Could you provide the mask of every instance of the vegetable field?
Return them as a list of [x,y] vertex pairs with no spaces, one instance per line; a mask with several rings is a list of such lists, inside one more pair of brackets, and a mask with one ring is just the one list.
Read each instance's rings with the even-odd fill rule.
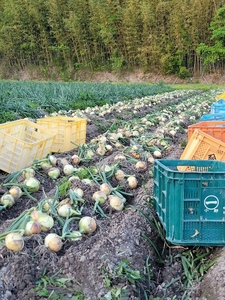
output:
[[0,177],[1,186],[0,223],[0,299],[70,299],[74,300],[143,299],[190,299],[196,292],[193,288],[201,279],[212,264],[209,255],[215,251],[215,247],[187,247],[169,244],[165,239],[164,230],[155,213],[152,200],[154,160],[162,158],[172,159],[179,158],[187,142],[187,126],[198,121],[203,114],[209,113],[211,104],[215,101],[215,96],[224,91],[218,90],[203,91],[199,90],[174,90],[162,84],[153,86],[145,85],[90,84],[80,84],[76,86],[72,84],[34,83],[21,84],[2,82],[0,86],[0,95],[4,104],[5,111],[1,111],[3,121],[9,121],[21,118],[28,118],[34,121],[45,116],[63,116],[83,118],[87,119],[86,144],[77,145],[73,150],[50,154],[41,160],[35,160],[32,166],[11,174],[1,172]]

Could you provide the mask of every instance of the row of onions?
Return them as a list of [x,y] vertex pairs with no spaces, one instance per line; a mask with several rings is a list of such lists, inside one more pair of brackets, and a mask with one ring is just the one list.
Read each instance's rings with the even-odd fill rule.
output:
[[[34,162],[34,165],[8,177],[2,186],[7,189],[0,201],[0,210],[11,208],[17,200],[24,196],[29,197],[36,205],[21,214],[0,236],[0,243],[13,251],[21,251],[24,246],[25,237],[35,234],[46,233],[44,243],[49,249],[56,252],[60,250],[66,240],[77,241],[82,239],[84,235],[92,234],[98,227],[95,213],[102,218],[106,218],[105,208],[109,209],[110,213],[123,210],[126,204],[127,198],[132,196],[132,190],[136,189],[140,183],[134,174],[126,174],[121,167],[125,161],[130,162],[138,173],[149,171],[149,177],[152,173],[154,159],[162,158],[164,150],[168,151],[177,133],[187,131],[187,125],[193,122],[209,109],[213,96],[198,95],[193,91],[175,91],[175,92],[163,94],[164,101],[168,101],[166,107],[122,123],[118,127],[92,139],[89,144],[80,145],[70,157],[63,158],[50,155],[45,159]],[[88,118],[98,116],[102,117],[115,112],[127,110],[135,113],[146,107],[154,107],[161,104],[162,95],[158,95],[134,100],[126,103],[120,101],[114,105],[107,105],[101,108],[88,108],[84,111],[68,112],[60,112],[57,114],[71,115]],[[57,187],[54,197],[48,197],[43,190],[44,198],[36,199],[32,194],[42,189],[40,181],[36,177],[36,172],[43,172],[54,181]],[[83,210],[87,202],[84,192],[77,182],[96,187],[92,195],[93,205],[93,216],[84,215]],[[111,165],[101,164],[102,159],[115,151],[117,152]],[[60,199],[61,178],[65,179],[63,185],[67,187],[65,199]],[[173,105],[174,98],[182,98],[187,92],[189,97],[183,102]],[[61,235],[53,230],[56,221],[61,227]],[[117,186],[112,186],[111,181],[112,177],[117,182]],[[92,167],[84,167],[87,162]]]

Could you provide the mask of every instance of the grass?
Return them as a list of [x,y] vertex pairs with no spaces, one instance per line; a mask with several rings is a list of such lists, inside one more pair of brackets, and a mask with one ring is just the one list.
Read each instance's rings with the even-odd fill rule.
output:
[[170,87],[177,90],[181,89],[190,90],[199,90],[208,91],[212,89],[224,89],[225,92],[225,85],[223,84],[211,84],[193,83],[188,83],[186,84],[169,84]]

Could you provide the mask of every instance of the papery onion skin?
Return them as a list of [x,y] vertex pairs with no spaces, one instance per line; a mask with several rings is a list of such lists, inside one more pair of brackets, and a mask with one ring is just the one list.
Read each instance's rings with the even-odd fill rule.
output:
[[120,170],[117,170],[115,174],[115,178],[119,181],[124,179],[125,175],[123,171],[119,169]]
[[20,198],[22,196],[23,192],[20,187],[16,186],[12,186],[9,190],[9,194],[13,196],[14,199],[16,200]]
[[101,184],[99,188],[101,189],[99,190],[103,192],[107,195],[109,195],[111,191],[111,188],[109,184],[105,183]]
[[47,231],[51,229],[54,225],[54,220],[51,216],[46,213],[39,213],[38,217],[37,217],[36,221],[41,224],[41,230],[43,231]]
[[63,243],[59,235],[58,235],[54,233],[48,233],[50,234],[46,235],[44,242],[45,246],[51,250],[55,252],[56,252],[60,251],[63,245]]
[[24,240],[22,236],[18,233],[10,232],[12,233],[7,234],[5,238],[5,246],[10,250],[17,252],[21,251],[24,247]]
[[31,236],[33,234],[37,234],[41,233],[41,224],[36,221],[30,220],[32,221],[28,221],[25,227],[25,235],[27,236]]
[[96,221],[92,218],[88,216],[85,216],[81,218],[78,224],[79,226],[79,231],[82,233],[87,233],[85,234],[92,233],[96,230],[97,226]]
[[24,180],[25,188],[26,186],[27,191],[33,193],[33,192],[37,192],[38,191],[40,187],[40,183],[39,180],[35,179],[37,178],[31,177],[29,178]]
[[100,191],[96,191],[92,196],[92,199],[99,203],[101,205],[102,205],[106,202],[107,198],[107,194],[104,192]]
[[138,184],[137,180],[135,176],[129,176],[127,179],[128,184],[131,189],[135,189],[136,188]]
[[14,205],[15,203],[14,197],[12,195],[8,194],[4,194],[0,199],[0,203],[3,205],[7,207],[10,207]]
[[69,214],[69,216],[72,215],[72,207],[69,203],[65,203],[67,204],[60,205],[57,210],[58,214],[63,217],[67,217]]
[[24,179],[28,179],[28,178],[36,176],[35,175],[35,170],[32,168],[27,168],[22,171],[22,176]]
[[117,211],[119,211],[123,210],[124,206],[124,201],[120,198],[117,196],[110,195],[109,198],[109,200],[111,208]]

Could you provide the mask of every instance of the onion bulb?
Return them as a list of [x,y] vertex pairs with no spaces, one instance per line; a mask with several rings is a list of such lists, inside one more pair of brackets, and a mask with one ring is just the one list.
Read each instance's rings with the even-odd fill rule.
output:
[[48,158],[51,164],[51,165],[56,166],[57,162],[57,158],[53,155],[49,155]]
[[109,184],[105,183],[101,184],[99,188],[101,189],[99,190],[103,192],[107,195],[109,195],[111,191],[111,188]]
[[56,252],[60,251],[63,245],[63,243],[60,237],[60,236],[55,233],[48,233],[50,234],[46,235],[44,242],[45,246],[51,250],[55,252]]
[[75,168],[70,164],[68,164],[63,167],[63,171],[66,176],[71,175],[75,170]]
[[153,153],[154,157],[159,158],[163,157],[162,156],[161,152],[157,150],[156,149]]
[[41,224],[36,221],[30,220],[32,221],[28,221],[26,224],[25,229],[25,235],[27,236],[31,236],[33,234],[39,234],[41,231]]
[[60,176],[60,172],[59,168],[55,167],[51,167],[48,171],[47,173],[50,178],[55,179],[56,179]]
[[14,199],[16,200],[20,198],[22,196],[23,192],[20,187],[16,186],[12,186],[9,190],[9,194],[13,196]]
[[80,213],[75,211],[72,207],[71,204],[67,203],[60,205],[57,209],[58,214],[63,217],[65,217],[75,215],[80,215]]
[[7,234],[5,238],[5,246],[9,249],[15,252],[21,251],[23,249],[24,245],[24,240],[21,234],[12,232],[8,234]]
[[115,178],[119,181],[124,179],[125,175],[123,171],[119,169],[115,172]]
[[117,211],[119,211],[123,210],[124,206],[124,201],[120,198],[117,196],[110,195],[109,198],[109,200],[111,208]]
[[40,166],[42,169],[42,170],[46,170],[45,171],[51,168],[52,166],[50,162],[49,163],[48,159],[44,159],[46,160],[41,161]]
[[28,178],[36,176],[35,175],[35,170],[32,168],[27,168],[22,171],[22,176],[24,179],[28,179]]
[[50,230],[53,226],[54,225],[54,221],[52,217],[46,213],[42,213],[41,211],[33,211],[31,214],[31,216],[32,220],[36,221],[41,224],[41,229],[42,231],[46,231]]
[[147,168],[147,164],[143,161],[139,161],[135,164],[135,168],[139,171],[145,171]]
[[78,155],[74,154],[72,157],[72,162],[76,165],[80,163],[80,157]]
[[78,224],[79,228],[79,231],[82,233],[92,233],[96,230],[97,226],[96,221],[92,218],[88,216],[85,216],[81,218]]
[[129,176],[127,179],[128,184],[131,189],[135,189],[136,188],[138,183],[136,177],[134,176]]
[[99,147],[96,149],[96,153],[101,156],[104,156],[106,152],[106,151],[103,147]]
[[32,177],[29,178],[24,180],[25,188],[26,186],[27,191],[33,193],[31,192],[36,192],[38,191],[40,187],[40,183],[36,178]]
[[118,153],[114,158],[114,161],[122,160],[126,160],[125,154],[124,156],[122,153]]
[[84,196],[84,192],[81,188],[77,187],[73,187],[75,188],[72,188],[72,190],[77,197],[82,198]]
[[14,197],[12,195],[8,194],[4,194],[0,199],[0,203],[6,207],[10,207],[14,205],[15,203]]
[[101,191],[97,191],[92,195],[92,199],[95,200],[98,204],[102,205],[106,202],[107,196],[107,194],[105,192]]

